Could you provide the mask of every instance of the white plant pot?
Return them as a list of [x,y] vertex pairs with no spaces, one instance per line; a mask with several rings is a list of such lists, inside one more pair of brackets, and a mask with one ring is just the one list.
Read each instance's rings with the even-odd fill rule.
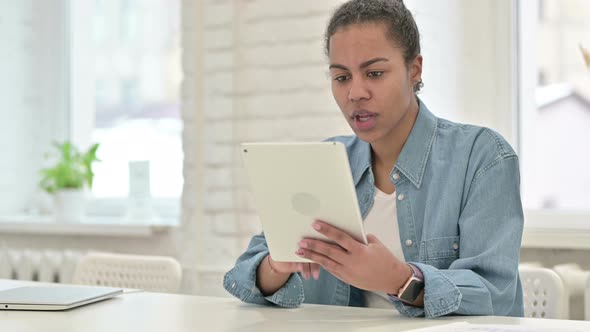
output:
[[85,215],[86,201],[86,194],[85,190],[79,189],[63,189],[65,190],[60,190],[54,193],[54,200],[55,216],[56,222],[71,223],[77,223],[82,221]]

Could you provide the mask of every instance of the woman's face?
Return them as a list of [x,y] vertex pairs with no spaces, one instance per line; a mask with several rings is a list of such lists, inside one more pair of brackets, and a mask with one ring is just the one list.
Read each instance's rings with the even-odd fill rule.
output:
[[357,136],[362,140],[370,143],[385,142],[395,138],[395,131],[405,119],[410,109],[416,103],[413,87],[416,82],[420,80],[421,75],[422,57],[418,56],[409,66],[405,65],[402,49],[386,36],[386,25],[379,23],[355,24],[338,29],[331,37],[329,41],[329,58],[332,93],[338,105],[349,124]]

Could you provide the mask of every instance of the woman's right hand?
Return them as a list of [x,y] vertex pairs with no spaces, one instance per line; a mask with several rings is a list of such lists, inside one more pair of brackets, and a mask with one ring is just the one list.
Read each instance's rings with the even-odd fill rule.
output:
[[289,274],[296,272],[301,272],[302,277],[308,281],[312,276],[314,280],[318,280],[320,273],[320,265],[316,263],[285,262],[274,261],[270,255],[268,257],[268,262],[271,268],[270,270],[278,273]]

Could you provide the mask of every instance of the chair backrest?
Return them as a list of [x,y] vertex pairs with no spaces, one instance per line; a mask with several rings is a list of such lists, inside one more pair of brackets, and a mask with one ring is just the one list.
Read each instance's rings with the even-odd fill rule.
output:
[[585,316],[585,307],[584,300],[585,296],[587,279],[590,278],[590,271],[584,270],[576,263],[568,263],[564,264],[559,264],[554,266],[553,269],[563,281],[565,291],[569,299],[569,319],[583,320]]
[[586,281],[590,275],[590,270],[582,270],[578,264],[572,263],[568,263],[566,264],[559,264],[554,266],[553,269],[560,277],[563,281],[567,291],[569,291],[570,296],[573,295],[578,295],[583,296],[584,291],[585,289]]
[[566,292],[562,281],[555,271],[546,268],[532,267],[519,267],[519,271],[523,288],[523,293],[525,317],[540,318],[567,319],[569,306]]
[[538,261],[534,261],[524,262],[521,261],[519,264],[519,268],[525,268],[523,267],[530,268],[540,268],[544,266]]
[[173,258],[169,257],[105,253],[91,252],[82,258],[78,264],[74,273],[73,283],[77,284],[106,286],[115,287],[144,289],[142,290],[161,292],[178,292],[182,277],[182,272],[180,264]]

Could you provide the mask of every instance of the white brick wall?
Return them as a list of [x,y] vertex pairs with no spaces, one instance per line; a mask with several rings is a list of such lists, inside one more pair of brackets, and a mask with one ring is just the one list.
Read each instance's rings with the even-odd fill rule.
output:
[[[185,39],[186,49],[195,50],[201,54],[185,54],[187,58],[198,58],[200,62],[191,68],[200,67],[203,73],[193,83],[189,77],[185,85],[188,100],[200,94],[201,100],[189,103],[198,109],[190,109],[185,102],[185,150],[187,163],[185,173],[185,194],[194,190],[190,187],[197,182],[202,184],[202,200],[193,201],[185,200],[185,223],[198,226],[190,230],[205,234],[198,256],[198,265],[230,266],[244,249],[245,242],[254,234],[260,231],[260,222],[255,212],[243,173],[238,145],[243,141],[307,140],[317,141],[330,136],[351,133],[331,95],[322,40],[325,24],[332,10],[340,1],[308,1],[235,0],[231,1],[205,1],[200,4],[201,12],[188,17],[191,22],[184,29],[195,29],[196,22],[202,22],[201,29],[186,31],[190,34],[198,31],[194,39]],[[199,172],[200,166],[204,178],[200,181],[190,174]],[[194,163],[198,153],[203,159]],[[184,4],[195,6],[188,0]],[[202,113],[199,117],[194,116],[195,112]],[[196,205],[200,213],[194,213]],[[195,182],[186,182],[194,177]]]

